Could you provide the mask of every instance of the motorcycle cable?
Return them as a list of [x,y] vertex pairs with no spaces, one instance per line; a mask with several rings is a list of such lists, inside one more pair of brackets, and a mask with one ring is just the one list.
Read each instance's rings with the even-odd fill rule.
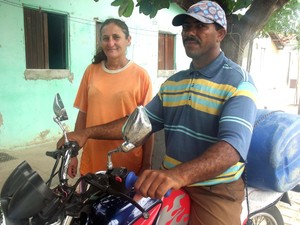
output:
[[90,176],[90,180],[86,180],[86,182],[92,185],[106,193],[110,195],[113,195],[118,196],[124,199],[129,202],[141,211],[142,215],[144,219],[148,219],[149,217],[149,213],[141,206],[135,201],[127,195],[121,192],[115,191],[115,190],[111,188],[109,184],[107,185],[98,185],[100,184],[96,182],[95,183],[93,178],[94,174],[88,174],[85,176]]
[[65,152],[64,148],[60,148],[62,149],[57,149],[53,151],[48,151],[46,152],[46,156],[48,156],[54,159],[55,159],[55,163],[53,167],[51,172],[50,177],[46,183],[48,186],[49,187],[51,186],[52,180],[58,173],[60,171],[56,171],[58,164],[60,160],[61,156],[65,154]]
[[144,219],[148,219],[149,217],[149,213],[141,206],[135,201],[133,199],[126,195],[120,192],[117,192],[110,188],[109,188],[107,193],[113,195],[122,197],[126,200],[132,204],[142,212],[142,215]]
[[88,189],[85,193],[81,193],[79,194],[85,198],[85,199],[81,202],[85,204],[87,200],[91,198],[91,197],[96,195],[102,192],[103,193],[107,193],[108,186],[102,185],[100,185],[92,180],[94,180],[93,174],[88,174],[84,176],[81,176],[72,187],[70,190],[68,195],[64,201],[67,202],[69,201],[72,196],[76,191],[76,189],[81,181],[83,180],[92,186],[97,188],[100,189],[96,192],[90,195],[90,197],[84,197],[89,191]]
[[[59,157],[54,158],[56,159],[55,163],[52,169],[50,177],[46,183],[48,187],[51,187],[52,179],[59,173],[57,172],[59,171],[55,172],[57,168],[58,164],[60,160],[59,161]],[[51,156],[47,154],[47,153],[46,151],[46,155]]]

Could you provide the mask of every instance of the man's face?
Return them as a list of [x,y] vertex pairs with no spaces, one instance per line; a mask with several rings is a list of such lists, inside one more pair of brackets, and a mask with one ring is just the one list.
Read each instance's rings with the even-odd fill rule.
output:
[[220,50],[220,43],[224,36],[226,32],[224,29],[216,30],[216,26],[213,24],[206,24],[199,21],[191,17],[188,17],[185,22],[182,26],[182,34],[183,44],[185,48],[187,56],[195,60],[200,59],[208,59],[215,58],[219,54]]

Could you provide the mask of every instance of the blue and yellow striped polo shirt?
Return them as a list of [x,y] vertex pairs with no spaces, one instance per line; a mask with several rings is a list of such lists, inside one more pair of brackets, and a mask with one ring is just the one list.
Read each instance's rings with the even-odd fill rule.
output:
[[[222,53],[208,66],[199,70],[190,69],[176,73],[163,83],[158,93],[146,107],[147,112],[155,132],[164,128],[165,132],[166,150],[166,154],[164,158],[163,167],[168,169],[187,161],[191,160],[201,155],[208,147],[217,142],[222,140],[232,145],[240,154],[243,160],[242,161],[246,159],[251,139],[256,113],[256,101],[257,91],[251,78],[248,73],[239,66],[227,58]],[[220,175],[211,180],[195,184],[193,185],[211,185],[229,182],[236,180],[240,177],[244,169],[244,162],[239,162]]]

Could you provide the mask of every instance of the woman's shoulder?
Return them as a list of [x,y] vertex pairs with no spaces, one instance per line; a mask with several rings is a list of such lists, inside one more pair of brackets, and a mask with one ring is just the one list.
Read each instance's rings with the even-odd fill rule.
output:
[[95,63],[97,64],[92,63],[88,65],[87,68],[88,69],[96,69],[101,68],[101,63]]
[[146,75],[149,75],[146,69],[140,65],[132,61],[130,61],[130,64],[129,68],[131,68],[131,69],[139,72]]
[[101,63],[96,63],[98,64],[89,64],[86,68],[85,73],[89,73],[88,74],[101,71],[102,69]]

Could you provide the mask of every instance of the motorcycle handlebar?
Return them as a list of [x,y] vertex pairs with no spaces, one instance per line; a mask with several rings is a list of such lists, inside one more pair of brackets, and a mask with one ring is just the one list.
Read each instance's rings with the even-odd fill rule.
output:
[[[126,178],[125,182],[125,186],[128,190],[132,188],[137,180],[138,178],[138,177],[135,173],[131,171],[132,172],[129,172]],[[172,189],[168,190],[166,194],[163,196],[166,197],[170,196],[171,192],[171,190]]]
[[79,147],[78,143],[74,141],[70,141],[66,143],[61,147],[62,148],[52,151],[48,151],[47,150],[46,155],[55,159],[56,159],[62,155],[64,155],[66,151],[66,150],[71,149],[70,153],[72,158],[78,155]]
[[46,156],[52,157],[52,158],[56,159],[61,155],[61,151],[57,150],[53,151],[46,151]]

